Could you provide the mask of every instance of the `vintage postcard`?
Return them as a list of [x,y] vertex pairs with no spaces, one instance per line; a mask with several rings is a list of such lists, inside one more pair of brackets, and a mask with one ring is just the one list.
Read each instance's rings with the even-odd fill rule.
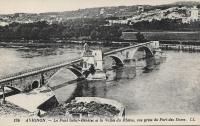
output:
[[18,126],[38,125],[43,126],[72,125],[188,125],[200,125],[200,0],[193,0],[93,0],[0,0],[0,125],[5,126],[9,125]]

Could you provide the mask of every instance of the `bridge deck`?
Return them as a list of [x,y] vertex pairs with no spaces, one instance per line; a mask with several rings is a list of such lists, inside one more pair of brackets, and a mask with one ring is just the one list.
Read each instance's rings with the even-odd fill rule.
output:
[[5,82],[10,81],[17,79],[18,79],[29,76],[39,74],[37,73],[42,73],[47,71],[59,68],[66,66],[69,66],[75,63],[77,63],[81,61],[82,59],[80,58],[76,58],[78,59],[73,59],[72,61],[68,62],[64,61],[66,62],[62,62],[58,63],[45,66],[32,69],[24,71],[9,75],[5,76],[0,79],[0,85]]
[[151,42],[150,40],[150,42],[142,43],[130,46],[118,49],[107,52],[104,53],[104,57],[105,56],[118,52],[122,51],[133,48],[145,45],[153,42]]

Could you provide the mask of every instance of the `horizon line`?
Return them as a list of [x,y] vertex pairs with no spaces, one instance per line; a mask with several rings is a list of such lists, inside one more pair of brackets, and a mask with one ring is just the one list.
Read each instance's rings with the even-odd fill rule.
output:
[[0,15],[5,15],[20,14],[24,14],[22,13],[27,14],[35,14],[50,13],[59,13],[66,12],[75,11],[87,9],[100,8],[104,8],[115,7],[126,6],[124,7],[137,6],[152,6],[167,5],[172,4],[174,3],[169,3],[167,4],[160,4],[154,5],[146,4],[142,4],[130,5],[126,5],[112,6],[104,6],[90,7],[76,9],[68,10],[64,10],[58,11],[60,10],[56,11],[50,11],[36,12],[22,12],[18,11],[20,12],[8,13],[0,13]]

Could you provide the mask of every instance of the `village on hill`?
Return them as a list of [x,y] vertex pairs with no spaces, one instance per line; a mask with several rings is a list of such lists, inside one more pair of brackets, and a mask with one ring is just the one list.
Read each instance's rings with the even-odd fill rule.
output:
[[124,6],[112,7],[107,7],[89,8],[76,10],[74,11],[59,12],[37,13],[39,14],[33,13],[20,13],[10,14],[0,15],[0,26],[3,26],[8,25],[15,22],[18,23],[31,23],[41,21],[46,21],[50,24],[57,23],[66,22],[67,20],[81,18],[102,18],[106,19],[110,23],[106,25],[119,24],[127,24],[131,25],[133,23],[143,21],[148,21],[150,22],[154,20],[169,19],[177,19],[181,21],[183,23],[188,23],[196,21],[198,21],[200,16],[199,11],[200,13],[199,3],[195,3],[190,5],[188,5],[188,3],[181,2],[183,3],[176,4],[155,6],[145,5]]
[[153,10],[149,11],[144,11],[144,7],[142,6],[138,6],[138,10],[137,12],[138,14],[132,17],[122,20],[109,20],[110,25],[113,24],[130,24],[142,21],[147,21],[152,22],[153,20],[170,19],[176,19],[181,20],[182,23],[188,23],[196,21],[198,21],[200,16],[199,13],[200,9],[197,8],[197,6],[193,6],[192,8],[182,7],[181,8],[177,7],[172,7],[164,10],[158,9]]

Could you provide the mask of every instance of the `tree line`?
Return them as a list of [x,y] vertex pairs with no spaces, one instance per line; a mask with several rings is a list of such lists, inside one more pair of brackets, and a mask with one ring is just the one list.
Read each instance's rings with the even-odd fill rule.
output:
[[50,24],[45,21],[40,21],[38,22],[25,24],[13,23],[7,26],[1,27],[0,28],[0,40],[42,40],[61,39],[78,39],[83,38],[81,39],[100,40],[117,40],[121,36],[121,32],[118,25],[110,27],[104,25],[107,23],[106,20],[102,19],[76,19],[74,20],[69,20],[66,22],[60,23]]
[[143,21],[135,23],[133,23],[133,25],[131,27],[136,30],[143,31],[150,31],[148,30],[155,31],[200,31],[200,21],[198,21],[187,23],[182,23],[182,20],[180,19],[170,19],[166,18],[168,19],[154,20],[150,21],[152,22],[147,21]]
[[[120,41],[122,40],[121,36],[123,31],[125,31],[129,28],[129,31],[138,31],[136,32],[145,31],[200,31],[200,21],[185,24],[183,23],[179,20],[174,19],[174,20],[170,19],[154,20],[151,22],[147,21],[143,21],[135,23],[131,25],[126,24],[126,25],[119,24],[115,24],[110,26],[104,24],[108,24],[107,20],[102,18],[97,19],[83,18],[81,19],[75,19],[60,23],[50,24],[45,21],[41,21],[32,23],[25,24],[13,23],[7,26],[1,27],[0,28],[0,41],[24,40],[50,40],[63,39],[67,40],[74,39],[79,39],[83,40],[84,39],[88,40],[115,41]],[[136,35],[139,39],[144,40],[140,34]]]

